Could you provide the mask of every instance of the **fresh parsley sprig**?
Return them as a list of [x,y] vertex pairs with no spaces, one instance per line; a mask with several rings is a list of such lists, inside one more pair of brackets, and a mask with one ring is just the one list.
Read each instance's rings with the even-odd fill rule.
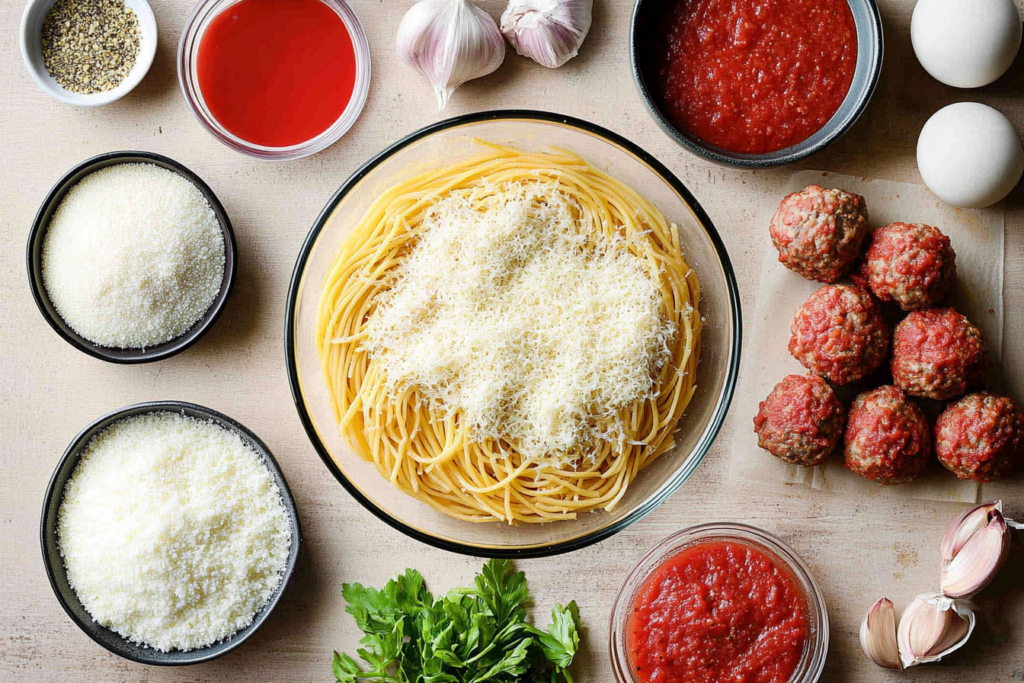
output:
[[530,599],[524,572],[517,572],[508,560],[489,560],[476,577],[474,587],[454,590],[437,601],[426,588],[422,574],[412,569],[386,583],[382,591],[355,583],[342,586],[347,610],[364,633],[358,655],[365,665],[365,670],[349,655],[334,652],[333,671],[338,683],[377,681],[388,683],[573,683],[568,669],[579,647],[579,612],[575,602],[555,607],[547,631],[526,623],[526,602]]

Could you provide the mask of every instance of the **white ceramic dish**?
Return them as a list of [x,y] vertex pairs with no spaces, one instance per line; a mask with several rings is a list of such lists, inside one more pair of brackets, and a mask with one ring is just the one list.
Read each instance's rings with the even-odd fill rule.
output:
[[126,78],[115,89],[93,94],[81,94],[66,90],[47,72],[43,59],[41,43],[41,31],[46,16],[57,0],[28,0],[22,16],[20,35],[21,53],[26,66],[34,81],[46,92],[56,99],[73,105],[91,107],[111,103],[125,96],[139,84],[151,67],[157,47],[157,28],[154,14],[147,0],[124,0],[126,6],[132,9],[139,21],[140,41],[140,51],[133,68]]

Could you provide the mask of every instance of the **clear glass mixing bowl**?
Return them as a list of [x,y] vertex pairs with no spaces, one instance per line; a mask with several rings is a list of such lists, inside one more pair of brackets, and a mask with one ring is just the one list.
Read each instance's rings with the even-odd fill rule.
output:
[[236,136],[221,125],[210,111],[203,97],[197,74],[197,62],[199,49],[204,33],[214,18],[242,0],[199,0],[184,27],[177,51],[177,63],[179,87],[190,109],[206,130],[221,142],[236,151],[260,159],[282,161],[299,159],[324,150],[343,136],[358,119],[367,99],[371,77],[371,62],[368,40],[355,13],[344,0],[321,0],[341,18],[352,40],[356,62],[356,76],[352,96],[347,107],[333,124],[319,135],[300,143],[284,147],[269,147],[253,143]]
[[[286,359],[294,402],[311,441],[332,474],[366,508],[392,526],[425,543],[451,551],[487,557],[519,557],[546,556],[574,550],[607,538],[643,517],[674,493],[700,464],[722,425],[734,390],[740,354],[740,303],[734,274],[724,246],[714,226],[692,195],[669,170],[634,144],[609,131],[575,118],[534,111],[493,111],[463,116],[433,124],[398,142],[362,166],[335,193],[314,224],[297,258],[287,302],[285,330]],[[481,152],[474,138],[536,151],[558,146],[579,154],[590,163],[636,189],[679,226],[681,244],[689,265],[696,270],[704,285],[700,308],[704,321],[698,387],[675,436],[676,446],[644,469],[614,510],[585,514],[574,520],[515,526],[492,523],[471,523],[453,519],[399,491],[349,448],[339,433],[313,340],[320,289],[336,251],[373,200],[389,186],[429,168],[454,163]]]

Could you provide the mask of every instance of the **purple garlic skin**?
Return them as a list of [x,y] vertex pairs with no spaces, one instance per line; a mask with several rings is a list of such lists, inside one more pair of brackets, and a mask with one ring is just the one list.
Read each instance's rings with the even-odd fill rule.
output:
[[579,49],[591,28],[593,0],[510,0],[510,4],[501,16],[501,32],[520,55],[531,59],[548,68],[558,68],[577,55]]

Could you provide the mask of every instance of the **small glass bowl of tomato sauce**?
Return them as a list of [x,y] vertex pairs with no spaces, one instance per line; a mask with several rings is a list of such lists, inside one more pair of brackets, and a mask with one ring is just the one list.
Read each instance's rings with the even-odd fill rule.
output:
[[748,683],[816,683],[823,670],[828,648],[829,628],[825,599],[805,563],[786,544],[763,530],[737,523],[712,523],[689,528],[669,537],[650,550],[629,572],[616,595],[610,626],[610,653],[617,683],[715,683],[740,679]]
[[177,52],[179,86],[188,105],[203,127],[223,144],[243,154],[269,160],[292,160],[318,153],[340,139],[356,121],[367,100],[371,71],[368,40],[355,13],[344,0],[199,0],[184,28]]

